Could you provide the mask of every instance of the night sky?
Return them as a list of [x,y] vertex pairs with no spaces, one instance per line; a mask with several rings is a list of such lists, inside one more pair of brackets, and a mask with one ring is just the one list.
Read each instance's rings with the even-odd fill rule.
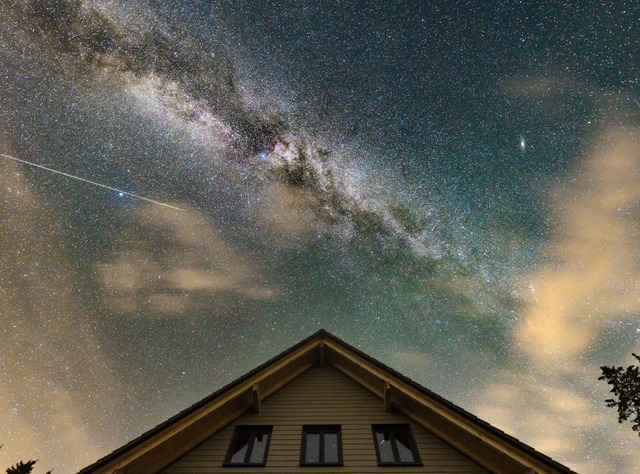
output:
[[0,437],[0,468],[34,457],[40,468],[69,473],[89,464],[321,328],[327,330],[430,389],[581,473],[628,473],[640,471],[640,439],[603,404],[609,388],[597,380],[600,365],[628,364],[632,351],[640,352],[640,6],[634,1],[599,2],[286,0],[137,1],[111,0],[0,0]]

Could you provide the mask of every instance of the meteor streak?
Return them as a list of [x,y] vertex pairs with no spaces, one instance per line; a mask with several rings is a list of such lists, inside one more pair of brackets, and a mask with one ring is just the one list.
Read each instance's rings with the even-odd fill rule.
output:
[[184,209],[148,198],[129,192],[103,184],[99,183],[77,176],[41,165],[21,159],[2,153],[0,153],[1,156],[7,159],[22,163],[27,165],[45,170],[57,174],[103,188],[117,192],[120,195],[126,195],[155,204],[173,209],[179,211],[186,211]]

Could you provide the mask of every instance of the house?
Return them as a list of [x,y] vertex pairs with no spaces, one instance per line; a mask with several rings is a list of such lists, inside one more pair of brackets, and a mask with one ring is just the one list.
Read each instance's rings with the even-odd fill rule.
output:
[[321,330],[276,357],[86,468],[81,473],[225,473],[258,472],[283,473],[293,472],[408,473],[571,473],[570,469],[510,436],[386,366],[325,331]]

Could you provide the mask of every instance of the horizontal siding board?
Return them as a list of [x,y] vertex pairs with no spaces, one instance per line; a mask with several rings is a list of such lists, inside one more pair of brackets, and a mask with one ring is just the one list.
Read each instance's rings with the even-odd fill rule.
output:
[[[262,401],[261,413],[247,413],[205,441],[162,471],[166,474],[199,473],[285,473],[294,472],[327,474],[332,473],[442,473],[478,474],[487,472],[474,462],[398,412],[385,412],[383,401],[363,388],[334,368],[323,366],[310,369],[281,389]],[[378,466],[371,427],[375,423],[410,423],[414,434],[423,466]],[[317,468],[299,465],[303,424],[340,424],[342,431],[343,466]],[[236,467],[230,468],[222,466],[235,426],[253,424],[274,425],[266,466],[255,468]]]

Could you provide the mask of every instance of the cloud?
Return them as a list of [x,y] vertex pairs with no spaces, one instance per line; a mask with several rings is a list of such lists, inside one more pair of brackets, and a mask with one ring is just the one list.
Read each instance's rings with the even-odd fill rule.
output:
[[279,183],[275,183],[264,191],[265,195],[258,201],[253,204],[253,214],[279,246],[289,247],[307,244],[309,240],[314,238],[321,226],[316,210],[321,207],[319,199],[309,190]]
[[[598,464],[607,458],[612,465],[617,465],[622,473],[640,460],[630,458],[628,453],[611,453],[612,444],[610,432],[603,433],[601,427],[611,421],[610,414],[605,412],[605,407],[593,398],[584,384],[564,380],[556,375],[523,370],[519,371],[506,371],[492,375],[493,382],[483,392],[482,401],[474,409],[474,413],[499,428],[518,437],[527,444],[580,472],[611,472],[611,465]],[[593,369],[588,375],[595,385],[597,369]],[[627,440],[636,435],[629,432],[623,434]]]
[[[68,472],[100,456],[99,446],[107,439],[97,434],[104,421],[103,415],[116,407],[118,398],[114,395],[118,382],[92,326],[93,316],[83,304],[75,289],[83,287],[67,257],[69,253],[62,223],[51,216],[59,215],[29,182],[23,170],[17,163],[0,161],[0,300],[0,333],[4,335],[0,348],[0,412],[2,416],[2,456],[8,466],[21,460],[38,459],[42,470],[53,468],[60,472]],[[1,150],[10,152],[10,147],[0,139]]]
[[219,299],[240,298],[254,300],[264,300],[276,298],[279,292],[275,286],[264,284],[259,270],[261,265],[228,242],[207,216],[195,209],[179,212],[153,205],[145,205],[131,215],[123,238],[109,259],[98,264],[97,273],[105,305],[109,310],[133,316],[164,317],[186,316],[213,306],[212,296]]
[[548,249],[549,263],[543,265],[526,279],[525,306],[514,335],[517,347],[540,366],[573,372],[580,358],[590,350],[600,334],[612,324],[640,313],[640,257],[637,244],[640,237],[640,185],[640,131],[625,129],[611,131],[600,136],[571,181],[571,187],[554,202],[553,210],[561,227],[556,230]]
[[514,358],[509,369],[493,375],[474,411],[483,418],[580,472],[636,472],[640,463],[640,456],[623,447],[637,442],[637,435],[615,423],[615,414],[605,407],[604,400],[610,395],[605,385],[598,381],[598,365],[587,362],[592,352],[605,336],[608,329],[640,314],[640,254],[637,243],[640,233],[640,131],[628,128],[607,131],[597,137],[574,172],[568,176],[569,187],[556,193],[551,209],[557,223],[546,252],[548,259],[523,279],[522,306],[513,334]]
[[559,77],[533,76],[531,77],[522,77],[516,78],[506,83],[504,87],[506,93],[510,95],[532,99],[545,99],[554,98],[569,91],[574,91],[579,88],[578,84],[567,79],[562,79]]

